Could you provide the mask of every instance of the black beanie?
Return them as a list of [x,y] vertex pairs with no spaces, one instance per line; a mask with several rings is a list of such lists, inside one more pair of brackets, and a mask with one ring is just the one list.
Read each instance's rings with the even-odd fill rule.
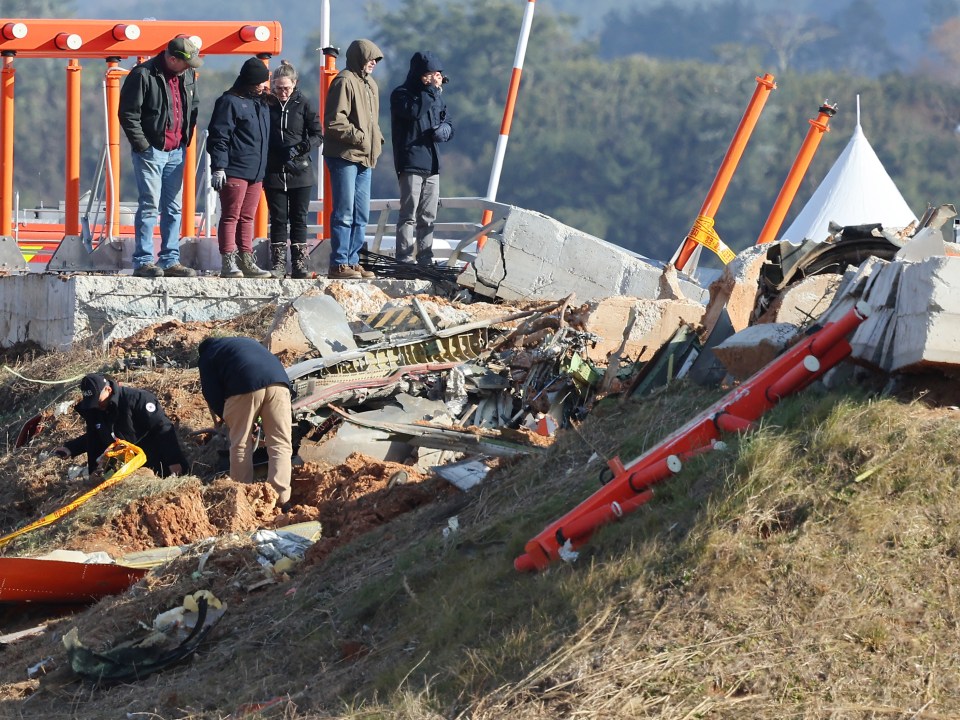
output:
[[237,86],[255,86],[267,81],[269,78],[269,71],[265,64],[258,58],[250,58],[243,64],[237,80]]

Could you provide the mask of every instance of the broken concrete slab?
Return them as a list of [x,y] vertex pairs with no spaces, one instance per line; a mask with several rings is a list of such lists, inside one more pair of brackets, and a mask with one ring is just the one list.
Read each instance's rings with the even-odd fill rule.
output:
[[957,368],[960,362],[960,257],[931,257],[921,262],[905,264],[900,275],[896,309],[895,342],[888,356],[889,371],[917,370],[924,367],[936,366]]
[[[703,306],[699,303],[683,300],[650,300],[634,297],[610,297],[592,303],[583,329],[599,338],[595,346],[587,348],[586,355],[591,362],[606,364],[609,356],[622,346],[621,359],[648,361],[664,343],[668,342],[681,325],[697,325],[703,314]],[[624,334],[633,313],[633,323],[626,338]]]
[[[325,288],[337,281],[322,280],[226,279],[217,277],[173,278],[143,278],[115,275],[72,275],[49,273],[32,273],[0,277],[0,346],[8,347],[21,342],[32,342],[46,350],[64,350],[75,342],[95,338],[109,338],[115,329],[123,323],[134,332],[145,325],[163,318],[174,318],[183,322],[224,320],[297,297],[312,287]],[[373,281],[378,290],[393,298],[430,290],[431,284],[426,281]],[[352,281],[357,287],[373,283]]]
[[758,282],[762,268],[767,258],[768,244],[749,247],[737,255],[735,259],[726,265],[720,278],[711,284],[709,290],[710,298],[701,322],[705,335],[709,336],[720,319],[721,314],[726,313],[734,332],[742,330],[750,324],[758,296]]
[[[506,212],[505,225],[499,238],[489,237],[473,263],[465,268],[458,282],[480,296],[502,300],[557,299],[574,293],[581,301],[598,300],[605,297],[621,295],[649,298],[657,298],[662,267],[639,256],[600,239],[569,227],[545,215],[512,206]],[[706,296],[705,290],[687,278],[680,281],[685,296],[695,301],[703,301]]]
[[802,327],[810,324],[822,315],[830,306],[836,293],[842,282],[842,277],[834,274],[824,274],[809,276],[787,287],[774,301],[756,322],[760,324],[767,323],[787,323]]
[[730,375],[739,380],[746,379],[771,362],[785,350],[799,333],[797,326],[787,323],[768,323],[750,326],[734,334],[712,349],[714,353],[723,364]]

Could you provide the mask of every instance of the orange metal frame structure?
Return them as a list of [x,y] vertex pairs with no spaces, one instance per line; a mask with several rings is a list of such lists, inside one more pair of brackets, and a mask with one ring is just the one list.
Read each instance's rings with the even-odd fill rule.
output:
[[[0,167],[0,236],[11,236],[12,225],[14,145],[15,63],[16,58],[63,58],[66,62],[67,82],[65,188],[65,221],[61,228],[64,236],[78,235],[80,231],[79,207],[81,122],[80,111],[81,58],[97,58],[106,61],[105,78],[110,166],[107,170],[109,192],[106,198],[107,227],[120,230],[120,130],[118,114],[121,77],[127,72],[118,66],[122,58],[144,59],[160,53],[173,37],[189,37],[201,48],[201,55],[256,55],[266,62],[282,48],[282,31],[279,22],[201,21],[196,22],[62,19],[40,19],[0,19]],[[186,152],[184,166],[182,235],[189,238],[196,234],[196,134]],[[266,236],[267,220],[266,206],[262,201],[257,216],[257,236]]]

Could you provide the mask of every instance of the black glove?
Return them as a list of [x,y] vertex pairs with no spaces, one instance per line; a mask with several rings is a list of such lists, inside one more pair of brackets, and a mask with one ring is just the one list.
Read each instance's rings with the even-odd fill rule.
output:
[[307,140],[303,140],[294,146],[297,155],[302,155],[310,152],[311,148],[310,142]]
[[290,173],[298,173],[307,170],[311,164],[310,156],[307,153],[294,156],[285,162],[283,168]]

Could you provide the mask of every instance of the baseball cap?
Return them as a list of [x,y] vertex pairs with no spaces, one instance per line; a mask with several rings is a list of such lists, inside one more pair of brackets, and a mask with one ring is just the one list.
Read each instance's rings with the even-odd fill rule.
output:
[[199,49],[188,37],[178,37],[171,40],[167,46],[167,52],[178,59],[186,61],[189,67],[196,68],[202,66],[203,61],[199,56]]
[[94,409],[99,407],[99,399],[103,390],[108,384],[107,379],[101,374],[88,374],[81,379],[80,384],[80,389],[82,393],[82,398],[77,405],[77,409],[84,410]]

